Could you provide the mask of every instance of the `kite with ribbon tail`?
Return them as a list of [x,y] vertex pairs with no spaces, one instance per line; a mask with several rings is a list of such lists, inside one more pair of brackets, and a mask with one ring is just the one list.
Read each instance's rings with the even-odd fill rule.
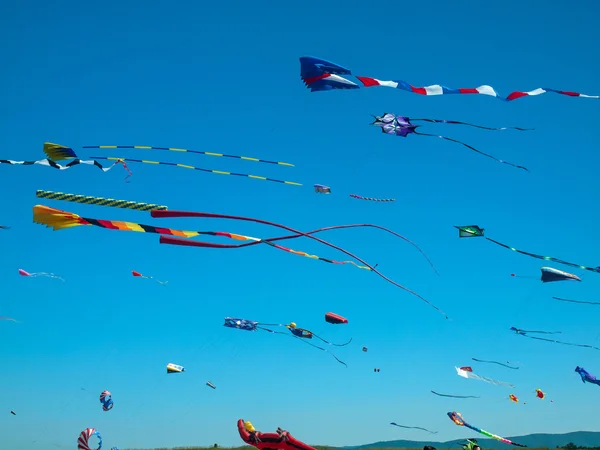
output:
[[453,226],[459,230],[459,238],[479,237],[483,237],[488,241],[492,242],[500,246],[518,253],[542,260],[550,261],[584,270],[600,273],[600,267],[589,267],[565,261],[557,258],[526,252],[496,241],[484,235],[484,228],[482,228],[477,225],[469,225],[465,226]]
[[491,433],[484,430],[480,428],[474,426],[468,423],[463,419],[461,414],[457,412],[448,412],[447,414],[450,419],[457,425],[466,427],[471,429],[485,436],[498,440],[507,444],[516,446],[521,447],[527,447],[526,445],[513,442],[507,439]]
[[[505,102],[528,96],[535,96],[550,92],[572,97],[600,99],[600,96],[582,94],[577,92],[565,91],[548,88],[540,88],[529,91],[515,91],[505,97],[500,96],[491,86],[483,85],[476,88],[452,88],[441,85],[431,85],[423,87],[417,87],[401,80],[380,80],[376,78],[361,76],[355,76],[365,87],[381,86],[394,88],[421,95],[429,96],[459,94],[477,94],[495,97]],[[339,75],[352,75],[351,70],[329,61],[315,57],[305,56],[300,58],[301,72],[301,77],[306,87],[313,91],[325,91],[341,89],[358,89],[359,85]]]
[[515,327],[511,327],[510,330],[515,332],[518,335],[526,337],[533,339],[538,340],[565,345],[571,346],[575,346],[594,349],[596,350],[600,350],[600,348],[591,345],[583,344],[569,343],[567,342],[550,339],[534,336],[529,335],[530,333],[553,334],[559,334],[562,332],[556,332],[536,331],[519,329]]
[[528,129],[515,127],[495,128],[485,127],[468,123],[448,120],[424,119],[413,119],[402,116],[397,116],[391,113],[385,113],[381,116],[372,116],[376,119],[371,125],[380,127],[384,134],[406,137],[410,134],[433,137],[437,137],[442,139],[460,144],[482,155],[508,165],[528,171],[526,167],[514,164],[497,158],[481,151],[470,145],[458,140],[444,136],[426,133],[422,133],[418,131],[419,125],[413,125],[410,121],[424,121],[436,123],[459,124],[490,130],[500,130],[513,129],[521,131],[528,131]]
[[[34,222],[58,230],[83,225],[91,225],[109,229],[126,231],[147,232],[161,234],[160,243],[175,245],[215,248],[232,248],[222,244],[193,241],[186,238],[202,235],[222,236],[238,240],[250,240],[257,244],[263,243],[288,252],[335,264],[352,264],[359,268],[369,270],[395,286],[404,290],[417,297],[441,313],[448,319],[444,312],[423,297],[390,279],[360,258],[344,249],[311,235],[321,231],[362,226],[369,226],[387,231],[415,245],[404,237],[378,226],[369,224],[355,225],[347,225],[325,228],[311,232],[305,233],[283,225],[259,219],[227,215],[198,212],[172,211],[151,211],[151,216],[155,218],[165,218],[184,217],[229,219],[259,223],[281,228],[294,233],[294,236],[286,236],[278,238],[262,239],[225,232],[183,231],[128,222],[108,221],[81,217],[75,214],[36,204],[33,209]],[[305,253],[291,250],[272,243],[276,240],[296,238],[301,236],[309,238],[342,252],[360,262],[362,266],[352,261],[346,261],[340,262],[323,258]],[[179,236],[175,238],[164,235]]]
[[163,282],[155,279],[151,276],[146,276],[142,274],[139,272],[132,270],[132,275],[135,277],[139,277],[153,280],[162,285],[166,285],[168,282],[169,281],[165,281]]
[[425,428],[413,426],[407,426],[398,424],[394,422],[391,422],[390,425],[393,425],[397,427],[409,429],[416,429],[425,431],[431,434],[437,434],[437,431],[431,431]]
[[62,281],[64,281],[64,279],[59,276],[55,275],[55,274],[43,272],[35,273],[31,273],[26,271],[22,269],[18,269],[19,276],[20,275],[26,277],[31,277],[33,278],[41,276],[45,277],[58,279]]
[[514,388],[515,386],[509,383],[492,379],[475,374],[470,367],[463,367],[459,368],[455,367],[458,375],[464,378],[470,379],[474,379],[501,386],[513,387]]
[[[306,340],[314,337],[326,344],[339,347],[348,345],[352,340],[352,338],[347,342],[343,344],[334,344],[318,336],[309,330],[298,328],[294,322],[287,324],[267,324],[240,318],[225,317],[224,322],[225,327],[238,329],[248,331],[255,331],[262,330],[270,333],[283,335],[299,339],[304,343],[331,354],[337,361],[347,367],[347,364],[341,360],[334,354],[330,352],[325,348],[316,345]],[[273,330],[265,327],[286,327],[292,334]]]

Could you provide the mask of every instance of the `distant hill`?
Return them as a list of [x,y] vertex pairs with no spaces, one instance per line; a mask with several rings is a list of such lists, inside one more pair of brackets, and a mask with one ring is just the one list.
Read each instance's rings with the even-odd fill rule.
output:
[[[531,448],[538,448],[543,447],[552,449],[557,447],[561,447],[571,442],[577,446],[584,447],[600,447],[600,432],[580,431],[561,434],[531,434],[523,436],[505,437],[508,439],[515,442],[526,445]],[[427,445],[433,446],[439,449],[449,449],[453,448],[460,449],[460,444],[465,443],[464,439],[443,442],[429,441],[413,441],[405,440],[383,441],[363,445],[342,447],[345,449],[366,449],[389,448],[404,448],[417,449]],[[475,437],[483,449],[494,449],[501,450],[514,449],[516,448],[493,439],[480,439],[477,433],[469,433],[469,437]]]

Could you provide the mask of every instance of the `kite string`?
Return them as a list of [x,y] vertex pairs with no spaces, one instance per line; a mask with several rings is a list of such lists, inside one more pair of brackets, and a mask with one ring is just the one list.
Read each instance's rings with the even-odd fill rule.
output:
[[286,226],[264,220],[239,216],[217,214],[198,212],[172,211],[151,211],[151,216],[155,218],[193,217],[206,218],[216,218],[238,220],[259,223],[284,229],[293,233],[296,233],[314,240],[342,252],[347,255],[357,260],[369,268],[383,279],[396,286],[417,297],[444,315],[448,320],[448,316],[439,308],[415,292],[401,285],[390,279],[360,258],[340,247],[316,237],[307,234]]

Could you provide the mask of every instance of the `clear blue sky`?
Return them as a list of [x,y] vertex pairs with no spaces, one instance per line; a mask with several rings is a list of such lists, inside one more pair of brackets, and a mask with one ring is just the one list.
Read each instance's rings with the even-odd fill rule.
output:
[[[597,301],[600,274],[576,272],[584,282],[543,284],[536,279],[510,278],[510,273],[538,276],[542,262],[476,239],[459,239],[453,225],[479,223],[489,236],[519,248],[593,266],[600,265],[597,209],[599,101],[548,94],[507,103],[485,96],[424,97],[385,87],[311,94],[300,81],[298,57],[308,54],[332,60],[360,75],[458,87],[493,86],[500,94],[545,87],[599,94],[597,1],[582,1],[574,8],[562,2],[431,2],[426,5],[349,1],[344,3],[144,1],[86,3],[25,1],[3,6],[0,21],[3,68],[0,75],[0,143],[2,159],[41,160],[44,140],[72,146],[83,158],[95,154],[169,161],[299,181],[302,187],[131,163],[133,176],[127,185],[121,167],[105,173],[87,165],[61,172],[45,167],[0,166],[3,205],[0,223],[13,227],[0,233],[0,314],[23,322],[0,322],[0,447],[7,450],[74,448],[80,430],[96,426],[108,448],[241,444],[234,423],[243,417],[265,432],[281,426],[308,443],[346,445],[401,438],[428,439],[427,433],[391,427],[389,421],[437,430],[440,441],[473,435],[451,423],[445,412],[457,409],[474,425],[505,436],[537,432],[600,431],[596,414],[600,389],[582,384],[574,369],[579,364],[600,376],[600,360],[597,351],[528,340],[511,334],[509,327],[562,331],[563,340],[599,345],[597,308],[553,301],[552,296]],[[241,222],[192,219],[154,220],[146,213],[35,199],[36,188],[158,203],[177,209],[244,215],[280,222],[302,230],[347,223],[374,223],[391,228],[418,243],[438,267],[439,278],[412,246],[375,230],[339,230],[321,236],[363,257],[387,275],[431,300],[451,316],[450,322],[422,302],[371,274],[348,266],[334,266],[263,247],[227,251],[158,245],[158,236],[85,227],[56,232],[32,223],[32,207],[38,203],[96,218],[133,221],[189,229],[229,231],[266,238],[280,234],[276,229]],[[460,120],[484,125],[533,127],[536,132],[492,132],[450,125],[425,125],[423,130],[462,139],[496,156],[529,167],[531,174],[490,160],[452,143],[426,137],[390,138],[369,125],[372,115],[388,111],[407,116]],[[223,328],[225,315],[272,323],[293,321],[333,341],[354,340],[336,354],[350,366],[346,369],[327,354],[286,337]],[[199,155],[141,151],[84,151],[79,146],[109,144],[172,146],[290,161],[294,169]],[[479,374],[515,384],[515,390],[457,377],[453,366],[470,365]],[[314,242],[298,239],[290,246],[326,257],[343,259],[343,255]],[[523,363],[519,371],[472,362],[471,357]],[[61,274],[66,280],[20,278],[17,269]],[[115,409],[103,413],[97,396],[106,388],[114,394]],[[353,200],[348,194],[397,198],[396,203],[382,204]],[[349,325],[335,326],[323,322],[327,310],[347,316]],[[131,276],[131,269],[170,281],[167,287]],[[443,399],[431,391],[482,396],[475,400]],[[166,363],[184,364],[186,374],[166,376]],[[330,185],[332,196],[314,194],[313,183]],[[534,399],[535,388],[544,389],[553,403]],[[512,392],[528,405],[507,401]]]

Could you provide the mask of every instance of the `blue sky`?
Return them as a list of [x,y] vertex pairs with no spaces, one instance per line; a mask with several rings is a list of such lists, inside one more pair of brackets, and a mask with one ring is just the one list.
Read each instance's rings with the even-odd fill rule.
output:
[[[582,0],[576,8],[534,0],[486,3],[431,1],[425,7],[387,3],[193,2],[21,2],[4,6],[0,21],[3,63],[0,87],[1,158],[19,160],[41,160],[44,140],[71,146],[84,158],[94,154],[161,160],[302,182],[302,187],[132,163],[129,185],[121,167],[106,173],[85,165],[61,172],[45,167],[0,166],[3,209],[0,222],[13,228],[0,232],[0,314],[22,322],[0,322],[0,385],[0,448],[21,449],[74,448],[80,430],[97,427],[107,448],[241,444],[234,422],[241,417],[270,432],[280,426],[310,444],[348,445],[395,439],[429,439],[425,432],[392,428],[391,422],[434,429],[440,440],[473,436],[450,422],[445,413],[456,409],[475,425],[507,437],[535,432],[600,431],[596,418],[598,388],[582,384],[574,369],[577,364],[600,375],[600,359],[594,350],[537,342],[510,334],[509,327],[562,331],[565,341],[599,345],[596,307],[555,302],[552,295],[596,302],[600,276],[578,271],[584,282],[543,284],[535,278],[511,278],[510,273],[537,276],[543,263],[477,239],[459,240],[454,225],[479,223],[490,237],[522,249],[593,266],[600,265],[597,233],[598,101],[550,94],[507,103],[485,96],[424,97],[385,87],[311,94],[300,81],[298,57],[311,54],[348,67],[357,75],[455,87],[493,86],[500,94],[545,87],[598,94],[598,2]],[[429,299],[449,314],[450,322],[421,301],[368,272],[345,266],[334,266],[259,246],[236,251],[159,246],[158,236],[82,227],[56,232],[32,223],[32,207],[38,203],[95,218],[132,221],[193,230],[219,230],[264,237],[280,235],[277,229],[234,221],[194,219],[154,220],[146,213],[35,199],[36,188],[164,204],[175,209],[242,215],[275,221],[302,230],[349,223],[372,223],[388,227],[418,243],[438,268],[438,277],[414,248],[375,229],[331,231],[320,236],[361,256],[388,276]],[[493,155],[529,167],[531,174],[492,161],[453,143],[425,137],[392,138],[369,126],[371,115],[385,112],[498,126],[532,127],[535,132],[495,132],[450,125],[425,125],[422,130],[463,140]],[[329,355],[285,337],[223,328],[225,315],[272,323],[294,322],[334,342],[354,339],[335,354],[349,365],[347,369]],[[87,152],[82,145],[147,145],[180,147],[289,161],[292,168],[197,155],[136,150]],[[515,390],[457,377],[454,366],[471,365],[476,373],[515,384]],[[344,255],[308,239],[288,241],[292,248],[343,260]],[[59,274],[67,281],[19,277],[18,269]],[[521,362],[519,371],[473,362],[472,358]],[[97,396],[106,388],[113,393],[115,409],[103,413]],[[336,327],[323,321],[327,310],[346,316],[350,324]],[[395,197],[396,203],[380,204],[351,199],[350,193],[371,197]],[[132,269],[170,282],[166,287],[130,276]],[[430,391],[482,396],[475,400],[446,399],[434,396]],[[185,365],[186,374],[166,376],[168,362]],[[330,185],[332,196],[314,194],[313,183]],[[535,400],[535,388],[544,389],[552,402]],[[528,403],[516,405],[506,399],[512,392]]]

